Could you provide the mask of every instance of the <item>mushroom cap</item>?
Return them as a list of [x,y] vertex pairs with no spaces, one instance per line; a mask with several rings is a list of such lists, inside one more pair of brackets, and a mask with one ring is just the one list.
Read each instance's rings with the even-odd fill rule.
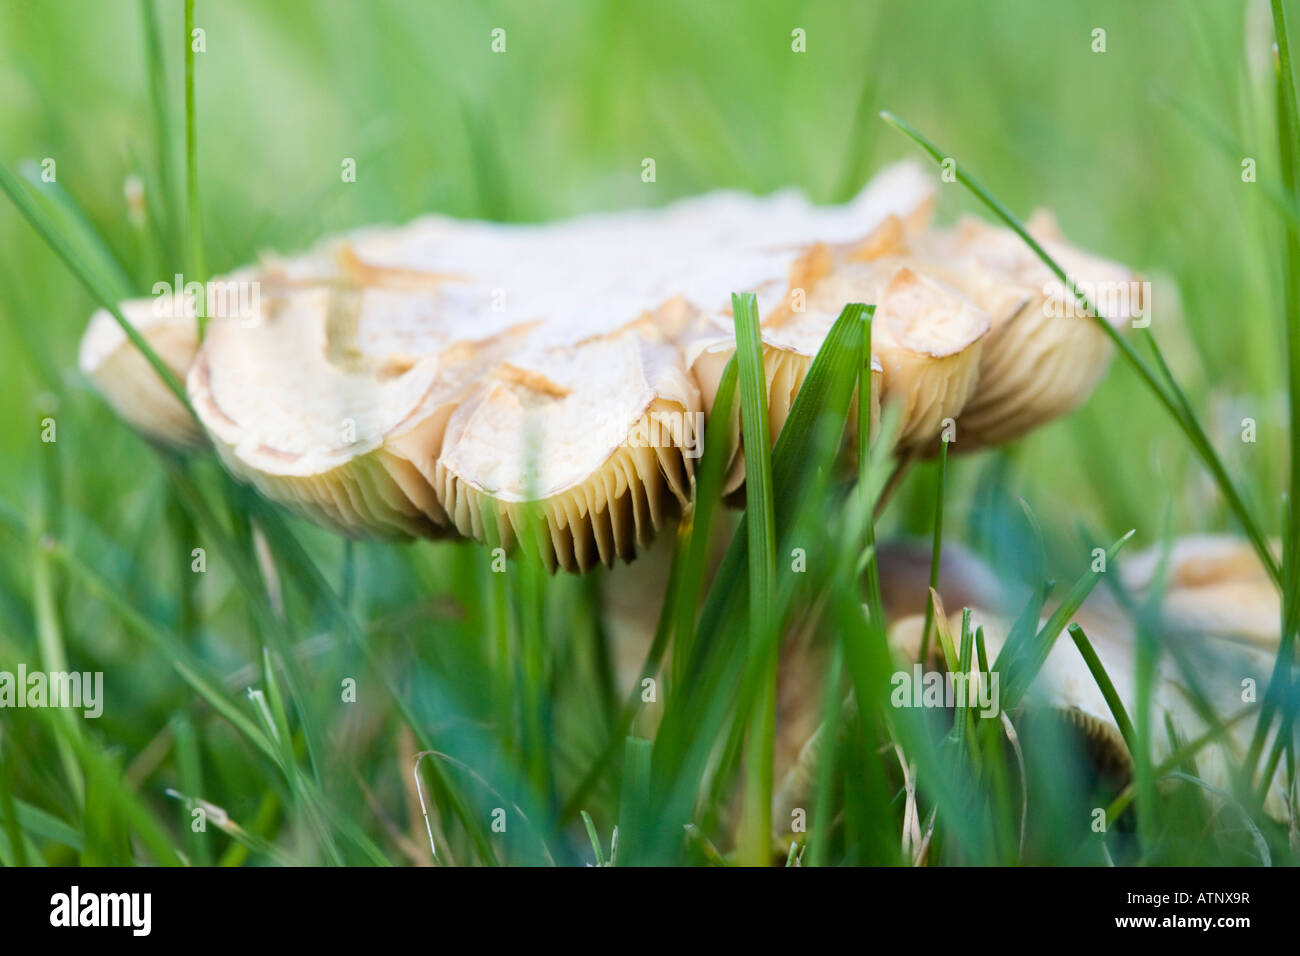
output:
[[[205,439],[194,418],[162,381],[107,309],[96,310],[80,343],[78,362],[82,372],[92,379],[114,411],[149,438],[164,445],[185,448],[201,447]],[[146,340],[166,366],[183,382],[198,349],[196,309],[194,301],[181,294],[126,301],[120,307],[123,315]]]
[[[932,556],[932,542],[908,539],[879,541],[876,545],[883,605],[887,620],[895,621],[917,614],[924,614],[929,598],[929,579]],[[942,546],[936,588],[946,607],[1000,607],[1004,599],[1005,591],[997,573],[971,550],[954,540],[945,540]]]
[[882,268],[874,264],[848,264],[834,272],[817,285],[809,301],[809,311],[829,312],[837,301],[864,301],[877,303],[872,329],[872,355],[881,362],[883,374],[882,403],[896,402],[903,407],[896,447],[905,450],[936,439],[946,419],[960,415],[977,384],[981,340],[991,325],[988,315],[950,285],[907,267]]
[[[373,533],[388,537],[446,533],[448,522],[417,462],[428,442],[437,441],[454,405],[527,331],[507,328],[490,337],[469,337],[456,327],[437,324],[423,289],[360,285],[352,275],[330,272],[323,261],[245,273],[243,280],[259,284],[258,308],[250,321],[214,318],[186,383],[193,406],[228,469],[272,497],[345,534]],[[305,265],[317,266],[317,278],[305,273]]]
[[[915,260],[885,254],[873,261],[862,250],[903,228],[901,218],[892,214],[863,240],[833,248],[820,242],[793,263],[786,298],[761,322],[770,405],[775,401],[788,406],[782,363],[769,353],[777,351],[800,357],[796,373],[786,377],[797,385],[843,307],[856,301],[876,305],[872,328],[872,370],[873,426],[882,402],[899,404],[902,410],[896,446],[901,452],[936,440],[946,419],[956,419],[977,386],[981,340],[990,328],[991,318],[975,303],[938,276],[943,270]],[[728,335],[694,341],[686,355],[705,392],[706,407],[711,409],[721,372],[735,345]],[[743,469],[732,462],[729,486],[743,479]],[[773,438],[785,418],[773,415]]]
[[[956,448],[965,452],[1004,443],[1076,408],[1089,395],[1106,370],[1114,348],[1094,319],[1076,312],[1072,294],[1013,231],[967,217],[954,228],[909,237],[916,254],[945,264],[947,279],[987,310],[993,321],[981,353],[978,386],[963,411],[959,422]],[[1141,306],[1142,285],[1129,268],[1083,252],[1065,242],[1050,215],[1040,212],[1030,219],[1029,232],[1075,282],[1133,291],[1132,308]],[[1101,317],[1118,331],[1130,317],[1100,300]]]
[[[1031,288],[1046,272],[1007,231],[968,223],[948,231],[925,231],[935,193],[928,177],[907,163],[884,171],[850,204],[817,208],[792,191],[760,198],[722,191],[656,210],[594,215],[547,225],[496,224],[427,217],[400,228],[369,228],[213,281],[255,292],[241,298],[241,314],[212,317],[201,349],[195,350],[193,304],[176,321],[157,317],[141,302],[127,304],[134,321],[185,379],[194,410],[226,467],[264,493],[345,534],[398,537],[460,535],[513,543],[535,503],[550,532],[538,546],[547,564],[576,569],[631,556],[689,496],[703,413],[711,412],[722,371],[735,346],[730,294],[751,289],[758,299],[771,435],[776,440],[820,346],[845,304],[874,303],[869,415],[876,420],[882,400],[902,406],[897,450],[908,454],[932,449],[947,419],[961,419],[961,448],[1009,437],[1081,399],[1105,362],[1092,360],[1091,322],[1065,319],[1048,325],[1032,304],[1051,293]],[[107,316],[97,313],[83,343],[83,364],[126,418],[164,441],[197,443],[201,435]],[[734,501],[745,479],[738,406],[726,428],[731,455],[724,488]],[[1062,247],[1066,265],[1093,261]]]
[[[1168,557],[1168,584],[1161,610],[1164,622],[1171,631],[1208,633],[1225,640],[1237,640],[1271,651],[1277,649],[1282,599],[1251,544],[1230,535],[1203,535],[1184,536],[1173,541]],[[1154,547],[1128,558],[1120,568],[1124,587],[1138,594],[1150,591],[1164,556],[1160,547]],[[1274,543],[1275,554],[1281,547]]]
[[[873,330],[882,328],[882,320],[900,330],[898,335],[873,331],[870,386],[870,422],[873,434],[878,423],[884,376],[883,354],[895,359],[894,398],[915,393],[914,380],[928,371],[941,380],[944,372],[929,367],[926,357],[909,364],[905,353],[911,347],[947,349],[958,324],[943,314],[942,293],[926,298],[902,281],[893,289],[892,308],[881,300],[891,276],[871,272],[865,275],[844,262],[843,250],[857,247],[887,229],[921,228],[933,206],[933,189],[910,187],[893,195],[890,203],[864,203],[875,210],[874,218],[859,220],[852,234],[825,233],[789,261],[785,291],[774,301],[769,292],[775,281],[764,282],[759,300],[760,325],[771,440],[776,441],[812,362],[844,306],[856,302],[877,305]],[[728,305],[695,325],[686,335],[686,361],[701,387],[706,409],[711,413],[724,368],[735,351],[734,317]],[[745,479],[739,409],[734,407],[729,429],[729,457],[723,491],[735,502]],[[926,425],[905,412],[900,444]],[[846,440],[857,433],[857,394],[850,408]],[[911,402],[908,406],[923,418],[928,402]],[[879,178],[863,194],[867,197],[880,188]],[[969,378],[956,387],[958,392],[969,392]],[[964,371],[974,371],[973,361],[961,363]]]
[[[1080,729],[1091,744],[1100,750],[1107,765],[1131,766],[1131,759],[1104,698],[1069,637],[1061,636],[1055,643],[1034,684],[1033,693],[1048,706],[1067,715],[1068,720]],[[900,661],[909,663],[918,659],[924,626],[924,616],[915,615],[900,619],[889,631],[890,648]],[[1002,649],[1010,630],[1010,622],[984,610],[971,608],[971,629],[983,627],[987,652],[991,661]],[[1131,673],[1126,674],[1127,680],[1118,681],[1111,667],[1125,652],[1106,643],[1107,655],[1102,658],[1116,686],[1131,691]],[[961,632],[962,612],[955,612],[946,620],[954,635]],[[941,666],[941,657],[932,636],[930,663]],[[1096,647],[1098,634],[1085,625],[1085,629]],[[1130,692],[1125,700],[1128,707],[1133,698]]]

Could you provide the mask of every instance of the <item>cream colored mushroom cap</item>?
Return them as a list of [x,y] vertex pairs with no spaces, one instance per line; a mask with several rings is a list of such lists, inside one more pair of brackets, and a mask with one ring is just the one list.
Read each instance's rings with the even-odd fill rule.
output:
[[438,318],[428,291],[437,277],[412,275],[356,275],[357,261],[337,247],[319,255],[242,274],[240,280],[258,284],[257,307],[249,317],[213,319],[187,382],[192,404],[228,469],[272,497],[343,533],[394,536],[446,533],[447,521],[427,479],[420,474],[419,460],[440,438],[440,425],[470,388],[526,331],[473,328]]
[[[1168,561],[1168,584],[1161,610],[1165,624],[1172,630],[1208,633],[1227,639],[1237,639],[1272,651],[1277,646],[1281,615],[1281,597],[1252,546],[1242,539],[1228,535],[1203,535],[1182,536],[1174,541],[1166,558],[1161,547],[1154,547],[1128,558],[1120,568],[1125,588],[1138,593],[1148,592],[1153,586],[1162,561]],[[1275,557],[1281,548],[1274,542]]]
[[883,366],[882,403],[898,402],[903,410],[897,441],[898,448],[907,449],[937,438],[945,420],[959,416],[977,385],[981,341],[991,325],[989,316],[957,290],[936,279],[906,267],[892,268],[851,264],[835,271],[817,286],[809,302],[809,310],[825,308],[839,299],[878,302],[872,328],[872,352]]
[[[973,301],[935,275],[942,271],[915,260],[887,257],[873,262],[853,253],[839,255],[821,243],[795,263],[786,300],[762,324],[769,391],[788,405],[781,377],[780,353],[803,357],[797,384],[845,305],[855,302],[875,304],[872,334],[873,402],[896,402],[903,407],[896,446],[904,451],[928,443],[938,436],[946,419],[956,419],[977,387],[981,341],[991,326],[991,318]],[[702,338],[686,352],[711,407],[723,366],[735,348],[729,338]]]
[[[898,174],[895,168],[874,179],[855,203],[865,214],[853,219],[849,228],[817,229],[814,240],[785,261],[786,282],[771,278],[754,286],[758,305],[771,439],[776,442],[816,354],[845,306],[855,302],[875,305],[875,299],[862,297],[875,289],[846,290],[843,298],[837,300],[833,290],[812,307],[808,298],[833,274],[838,262],[835,250],[858,245],[890,223],[920,228],[932,210],[934,194],[931,183]],[[707,411],[712,411],[724,368],[735,351],[734,318],[729,303],[688,330],[685,346],[686,362],[699,383]],[[734,501],[744,481],[744,463],[738,408],[734,408],[729,427],[729,460],[722,490]],[[870,419],[873,431],[879,419],[883,364],[873,348],[871,360]],[[856,394],[849,412],[848,435],[856,434],[858,409]]]
[[[92,379],[111,407],[135,428],[156,442],[175,447],[200,447],[205,439],[194,418],[164,383],[109,312],[102,309],[94,313],[79,346],[79,368]],[[144,338],[179,381],[183,381],[193,361],[198,345],[194,302],[179,294],[123,302],[120,307],[123,315]]]

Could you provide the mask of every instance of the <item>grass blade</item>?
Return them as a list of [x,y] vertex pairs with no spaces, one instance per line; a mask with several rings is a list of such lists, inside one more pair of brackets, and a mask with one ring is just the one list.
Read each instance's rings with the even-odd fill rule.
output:
[[591,844],[596,865],[602,867],[606,865],[603,852],[594,823],[590,815],[584,810],[580,814],[586,830],[589,840]]
[[[1025,639],[1018,626],[1025,616],[1018,620],[994,663],[994,668],[1005,675],[1005,688],[1002,694],[1002,709],[1009,712],[1014,710],[1045,662],[1055,642],[1096,585],[1100,575],[1088,569],[1079,579],[1031,640]],[[1107,567],[1135,532],[1131,530],[1113,544],[1106,554]]]
[[645,858],[652,830],[651,823],[653,816],[650,800],[652,746],[649,740],[629,736],[626,741],[622,789],[619,812],[618,841],[612,862],[617,866],[636,865]]
[[[857,449],[858,469],[857,489],[863,524],[863,555],[866,559],[867,604],[871,621],[880,623],[883,628],[884,615],[878,562],[876,556],[875,528],[874,524],[878,493],[874,491],[871,479],[872,458],[870,452],[873,439],[871,425],[872,338],[875,304],[868,304],[862,312],[862,339],[859,353],[857,401],[858,419]],[[891,438],[881,444],[882,450],[893,444]]]
[[[207,278],[203,249],[198,187],[198,170],[197,125],[195,95],[195,63],[194,58],[195,0],[185,0],[185,92],[187,215],[191,281],[206,282]],[[201,308],[197,312],[200,342],[203,337],[207,319],[205,309]]]
[[166,101],[165,62],[155,0],[140,0],[150,99],[155,124],[156,170],[160,199],[154,206],[160,235],[166,251],[177,249],[172,212],[174,201],[169,145],[171,141],[170,116]]
[[680,580],[680,589],[675,595],[675,638],[672,673],[674,686],[682,686],[691,668],[695,652],[695,633],[701,592],[707,564],[713,514],[721,494],[730,429],[737,389],[738,369],[734,354],[724,369],[710,419],[717,427],[707,427],[704,439],[704,448],[695,485],[695,499],[685,522],[687,541],[684,566]]
[[[656,776],[663,781],[660,828],[681,826],[694,806],[715,737],[729,708],[735,708],[734,687],[746,688],[745,664],[759,665],[745,657],[748,634],[734,622],[745,620],[749,588],[746,514],[713,580],[700,617],[690,674],[690,693],[670,695],[655,742]],[[772,452],[772,478],[775,503],[774,527],[779,554],[796,545],[791,535],[800,527],[800,506],[816,499],[813,489],[820,487],[841,444],[822,440],[826,430],[843,432],[860,365],[864,305],[846,305],[815,357]]]
[[[1300,624],[1300,562],[1297,558],[1300,537],[1300,453],[1300,224],[1289,218],[1284,223],[1285,238],[1284,283],[1284,324],[1287,353],[1288,398],[1290,413],[1290,478],[1285,527],[1282,631],[1279,648],[1244,765],[1249,774],[1254,774],[1280,699],[1286,702],[1277,743],[1289,743],[1295,707],[1291,705],[1290,670],[1294,662],[1295,631]],[[1300,197],[1300,122],[1285,12],[1281,0],[1270,0],[1277,46],[1277,98],[1279,150],[1286,192],[1293,202]],[[1261,794],[1267,790],[1272,772],[1260,782]],[[1276,766],[1276,758],[1269,758],[1270,766]]]
[[1105,699],[1125,743],[1135,752],[1136,732],[1115,687],[1082,627],[1077,623],[1070,623],[1068,631]]
[[[929,572],[929,588],[932,593],[937,591],[941,559],[943,528],[943,509],[948,450],[948,442],[945,437],[941,443],[938,477],[935,500],[931,562]],[[933,601],[926,601],[925,614],[919,660],[923,662],[927,660],[933,623]]]
[[[746,519],[749,579],[749,616],[750,654],[760,661],[768,642],[766,632],[780,624],[772,619],[772,593],[775,575],[775,535],[768,410],[760,325],[754,293],[732,295],[736,339],[746,470]],[[776,653],[763,663],[764,675],[747,735],[741,835],[739,849],[741,863],[763,867],[771,863],[771,824],[777,668]]]

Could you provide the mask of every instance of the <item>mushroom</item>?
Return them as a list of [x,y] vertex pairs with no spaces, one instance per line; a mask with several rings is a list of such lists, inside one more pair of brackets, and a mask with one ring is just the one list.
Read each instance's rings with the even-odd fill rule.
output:
[[[934,453],[944,421],[955,420],[957,447],[966,452],[1007,442],[1073,409],[1085,399],[1106,369],[1113,346],[1091,318],[1076,313],[1075,298],[1014,232],[968,218],[952,229],[928,229],[929,197],[923,199],[906,215],[890,214],[861,239],[838,244],[818,243],[792,264],[787,296],[762,323],[771,405],[786,404],[787,360],[768,359],[774,350],[797,356],[803,370],[844,302],[863,301],[877,305],[873,334],[873,363],[881,362],[879,400],[903,405],[897,451]],[[1049,214],[1040,212],[1031,219],[1030,230],[1073,280],[1087,287],[1117,290],[1116,302],[1129,302],[1127,310],[1099,300],[1104,318],[1118,329],[1134,310],[1144,310],[1143,285],[1123,266],[1083,253],[1065,243]],[[702,386],[709,409],[723,366],[733,350],[725,336],[696,342],[687,357]],[[743,481],[743,465],[731,462],[728,491]],[[773,413],[773,436],[783,418]]]
[[[137,301],[126,308],[185,379],[193,410],[227,469],[271,497],[344,534],[395,537],[457,535],[511,545],[532,516],[545,523],[545,534],[528,537],[548,566],[576,570],[632,557],[691,495],[693,465],[726,361],[735,349],[730,293],[753,289],[759,304],[771,434],[775,441],[828,330],[848,302],[874,303],[869,415],[876,417],[881,401],[903,408],[896,450],[910,457],[933,446],[948,419],[975,420],[979,441],[1016,433],[1062,407],[1061,381],[1098,374],[1085,349],[1062,353],[1061,334],[1029,317],[1034,267],[1003,246],[1004,235],[968,225],[949,232],[927,231],[934,187],[917,168],[906,164],[883,171],[855,200],[840,207],[815,207],[792,191],[761,198],[720,192],[652,211],[589,216],[550,225],[508,225],[427,217],[403,227],[369,229],[214,280],[223,288],[251,289],[238,315],[213,315],[202,347],[195,350],[193,308],[165,321]],[[195,443],[200,433],[104,315],[98,314],[83,343],[83,364],[126,418],[162,440]],[[726,428],[731,452],[724,489],[734,501],[745,479],[737,405]],[[1022,391],[1034,400],[1010,411],[1002,396]],[[1038,362],[1010,362],[1011,353],[1049,356]],[[1001,359],[987,356],[996,331]],[[1083,397],[1078,384],[1068,387],[1070,402]]]
[[[1279,642],[1280,599],[1253,549],[1245,542],[1225,536],[1194,536],[1177,540],[1168,555],[1168,583],[1160,604],[1162,625],[1220,720],[1230,720],[1249,708],[1242,696],[1243,679],[1266,683]],[[1072,640],[1058,636],[1031,690],[1037,700],[1060,714],[1081,732],[1100,767],[1131,773],[1131,756],[1104,696]],[[1136,701],[1136,634],[1131,621],[1105,593],[1095,592],[1072,619],[1082,626],[1130,716]],[[1160,727],[1167,716],[1184,741],[1196,739],[1211,730],[1196,709],[1184,669],[1167,652],[1162,656],[1152,695],[1153,726]],[[1224,740],[1207,746],[1196,759],[1202,776],[1218,789],[1229,789],[1229,754],[1240,756],[1248,745],[1253,722],[1237,720]],[[1147,598],[1155,584],[1155,570],[1165,558],[1158,547],[1132,557],[1122,570],[1124,583],[1139,601]],[[901,664],[918,660],[924,619],[917,613],[894,622],[888,642]],[[1010,629],[1008,621],[977,607],[972,608],[972,627],[983,627],[990,661],[1000,652]],[[1279,772],[1268,793],[1264,809],[1277,818],[1284,816],[1285,782]],[[1170,755],[1173,745],[1163,733],[1153,735],[1153,758],[1158,761]],[[961,627],[961,613],[952,614],[948,624],[956,633]]]
[[261,312],[252,323],[214,322],[188,380],[194,406],[228,468],[269,495],[344,533],[435,537],[451,533],[511,544],[524,520],[523,502],[538,501],[551,534],[541,556],[549,565],[578,570],[631,555],[662,521],[667,499],[682,503],[688,494],[691,462],[683,455],[694,439],[699,399],[676,350],[667,345],[651,320],[581,341],[536,323],[484,326],[440,314],[431,292],[444,278],[372,264],[351,246],[335,251],[336,272],[323,262],[278,264],[262,274]]
[[[1219,718],[1230,721],[1246,713],[1241,681],[1249,677],[1262,687],[1270,672],[1279,642],[1280,599],[1251,545],[1230,536],[1200,535],[1175,539],[1168,555],[1167,584],[1160,606],[1162,622]],[[1104,696],[1071,639],[1059,635],[1031,690],[1032,699],[1079,732],[1085,755],[1098,769],[1122,777],[1132,773],[1132,759]],[[806,686],[798,675],[825,671],[814,644],[788,642],[781,676],[783,709],[776,729],[779,740],[774,820],[788,820],[790,808],[806,803],[826,729],[806,732],[823,710],[822,690]],[[909,543],[883,542],[879,545],[883,599],[890,625],[889,646],[900,668],[910,667],[919,658],[929,571],[929,549]],[[994,572],[961,546],[944,544],[938,589],[947,608],[972,607],[972,627],[983,627],[988,658],[995,659],[1010,631],[1007,619],[983,609],[1003,606],[1003,592]],[[1135,706],[1135,635],[1131,621],[1105,591],[1097,590],[1073,617],[1084,629],[1131,717]],[[1153,690],[1153,726],[1161,727],[1167,715],[1184,742],[1199,738],[1210,729],[1190,702],[1185,674],[1166,652]],[[1237,719],[1224,739],[1207,745],[1196,757],[1199,772],[1211,785],[1228,789],[1229,755],[1241,756],[1249,742],[1253,721]],[[1129,557],[1120,571],[1124,585],[1140,601],[1149,596],[1164,556],[1159,547]],[[1286,819],[1285,775],[1279,769],[1266,795],[1264,809],[1277,820]],[[1172,745],[1163,733],[1155,734],[1152,753],[1157,762],[1170,755]],[[939,642],[931,637],[929,664],[944,667]],[[953,634],[960,632],[962,614],[956,611],[946,621]]]
[[[1225,640],[1236,640],[1272,651],[1276,650],[1281,616],[1280,597],[1258,556],[1249,543],[1233,536],[1208,534],[1182,537],[1173,542],[1167,559],[1168,588],[1160,611],[1167,627],[1174,632],[1204,632]],[[1120,569],[1125,587],[1136,594],[1150,591],[1165,558],[1160,548],[1152,548],[1127,560]]]

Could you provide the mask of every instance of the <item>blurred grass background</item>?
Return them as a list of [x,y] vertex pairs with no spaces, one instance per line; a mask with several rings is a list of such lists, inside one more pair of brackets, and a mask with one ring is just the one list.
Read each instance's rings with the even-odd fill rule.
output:
[[[269,250],[301,250],[329,232],[432,212],[536,222],[593,210],[655,205],[720,186],[763,192],[792,185],[825,202],[847,199],[884,163],[917,154],[875,115],[887,107],[928,133],[1023,217],[1039,205],[1053,208],[1072,242],[1138,268],[1155,281],[1152,326],[1218,448],[1272,533],[1277,530],[1287,427],[1280,357],[1276,137],[1272,123],[1272,27],[1263,3],[1097,2],[721,2],[345,2],[197,3],[207,49],[196,58],[200,188],[208,269],[219,273]],[[0,407],[0,502],[41,522],[147,615],[166,624],[222,675],[255,668],[239,688],[261,682],[261,662],[238,584],[216,559],[190,599],[189,527],[158,457],[106,408],[76,370],[76,347],[93,302],[8,204],[0,204]],[[373,804],[392,808],[409,843],[410,768],[398,758],[404,718],[454,736],[487,780],[509,762],[474,721],[491,688],[474,686],[492,606],[483,553],[473,545],[353,546],[295,522],[300,538],[359,618],[385,637],[376,650],[401,677],[410,714],[370,697],[328,725],[337,753],[321,783],[397,862],[402,844],[378,819]],[[62,0],[0,7],[0,160],[13,168],[53,157],[58,183],[141,293],[183,268],[184,250],[158,254],[129,219],[123,183],[141,176],[149,203],[163,207],[140,4],[123,0]],[[1136,527],[1136,547],[1157,543],[1162,533],[1231,529],[1221,501],[1178,435],[1126,368],[1115,367],[1084,409],[1007,449],[951,461],[945,519],[952,538],[997,538],[1017,495],[1030,502],[1046,528],[1050,571],[1072,579],[1081,565],[1080,523],[1105,544]],[[65,580],[56,583],[68,656],[76,668],[105,670],[109,707],[91,731],[144,794],[145,806],[178,834],[182,812],[161,790],[187,782],[296,858],[322,860],[320,848],[277,823],[277,797],[229,727],[194,708],[163,656],[131,637],[118,617]],[[598,642],[597,582],[561,577],[547,583],[548,685],[562,777],[586,767],[608,717]],[[12,793],[60,819],[78,820],[76,789],[63,779],[43,717],[4,713]],[[39,618],[32,553],[15,545],[0,552],[0,667],[34,659]],[[182,4],[160,2],[174,206],[183,185]],[[934,469],[920,468],[890,507],[878,535],[929,534]],[[288,615],[298,640],[323,627],[319,607],[289,596]],[[325,644],[311,678],[365,666],[341,645]],[[940,219],[975,209],[959,185],[942,189]],[[1023,541],[983,540],[1013,577]],[[605,841],[618,788],[608,780],[594,800]],[[332,679],[307,689],[322,711],[339,696]],[[58,421],[57,463],[39,437],[47,414]],[[1242,158],[1257,160],[1259,182],[1242,182]],[[1258,421],[1258,442],[1240,441],[1244,417]],[[357,160],[357,182],[340,182],[340,162]],[[641,182],[642,158],[656,159],[657,182]],[[506,53],[489,48],[495,27],[506,29]],[[805,30],[807,53],[791,52],[793,29]],[[1106,53],[1093,53],[1094,29],[1105,29]]]

